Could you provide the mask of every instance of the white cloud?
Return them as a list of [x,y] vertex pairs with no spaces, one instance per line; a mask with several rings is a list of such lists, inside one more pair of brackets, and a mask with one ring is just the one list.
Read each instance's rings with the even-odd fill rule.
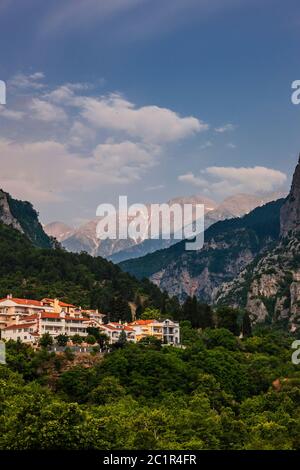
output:
[[36,204],[55,202],[71,197],[71,192],[86,191],[95,191],[99,185],[119,184],[123,185],[138,181],[152,168],[160,163],[166,149],[166,144],[186,138],[207,129],[208,125],[194,117],[183,117],[169,109],[153,105],[140,107],[126,99],[119,93],[109,94],[105,96],[90,96],[93,90],[88,83],[66,83],[52,90],[46,85],[39,87],[44,75],[39,72],[31,75],[20,74],[13,79],[14,86],[18,86],[15,95],[15,99],[10,108],[0,109],[0,116],[7,119],[23,119],[21,132],[16,133],[15,128],[7,123],[2,135],[8,137],[0,139],[0,152],[3,163],[3,169],[0,176],[0,185],[17,197],[29,199]]
[[235,149],[237,147],[236,144],[230,142],[226,144],[227,147],[233,149]]
[[129,141],[125,141],[120,143],[107,143],[98,145],[94,151],[95,163],[99,170],[104,172],[110,183],[126,183],[139,180],[144,172],[158,163],[156,158],[161,152],[159,147],[149,146],[142,144],[137,144]]
[[99,184],[104,185],[115,183],[122,183],[126,184],[140,179],[146,170],[157,163],[156,158],[160,154],[160,149],[130,142],[100,144],[95,149],[93,154],[83,157],[76,153],[70,152],[66,145],[52,140],[31,142],[21,144],[5,139],[0,139],[0,152],[3,168],[0,175],[0,187],[10,192],[16,197],[29,200],[35,204],[61,201],[72,192],[95,189]]
[[[58,104],[72,104],[72,101],[75,97],[75,92],[82,92],[91,90],[93,87],[93,85],[89,83],[76,82],[78,83],[66,83],[57,87],[53,90],[44,94],[43,98],[47,100],[56,102]],[[98,85],[103,85],[105,79],[99,79],[97,82]]]
[[10,109],[5,106],[0,106],[0,117],[15,121],[17,121],[21,120],[24,116],[24,112]]
[[67,115],[63,109],[46,101],[34,98],[30,104],[29,109],[31,112],[30,116],[31,118],[47,122],[58,122],[67,120]]
[[3,167],[0,176],[0,186],[12,193],[15,197],[27,199],[34,203],[51,202],[55,202],[61,199],[64,188],[71,189],[72,185],[76,185],[76,180],[72,183],[68,177],[68,170],[74,166],[84,166],[78,156],[69,154],[64,145],[54,141],[30,142],[21,144],[4,139],[0,139],[0,151]]
[[200,176],[196,176],[191,172],[184,175],[179,175],[178,180],[196,186],[200,187],[207,192],[216,195],[225,196],[236,193],[265,193],[281,189],[287,180],[287,176],[282,172],[274,169],[258,166],[253,167],[242,167],[238,168],[232,167],[209,167],[202,171]]
[[20,73],[15,75],[10,81],[9,79],[9,86],[16,87],[14,88],[26,89],[37,90],[41,89],[45,87],[45,84],[41,82],[45,77],[44,73],[42,72],[34,72],[36,73],[28,74]]
[[146,142],[160,143],[177,141],[178,140],[208,129],[208,125],[194,117],[181,117],[176,113],[169,109],[156,106],[146,106],[138,108],[119,94],[113,94],[99,99],[93,98],[80,98],[75,102],[80,106],[82,116],[97,128],[113,130],[125,133],[132,137],[140,139]]
[[96,132],[92,129],[85,125],[81,122],[79,121],[75,121],[72,125],[71,130],[70,128],[69,138],[68,140],[71,145],[78,147],[82,147],[86,144],[88,144],[94,141],[96,137]]
[[197,186],[202,187],[206,186],[206,180],[198,176],[195,176],[192,172],[188,172],[188,173],[181,175],[178,176],[178,180],[182,182],[190,184],[194,186]]
[[236,126],[230,123],[228,123],[214,129],[218,133],[223,133],[233,131],[236,129]]

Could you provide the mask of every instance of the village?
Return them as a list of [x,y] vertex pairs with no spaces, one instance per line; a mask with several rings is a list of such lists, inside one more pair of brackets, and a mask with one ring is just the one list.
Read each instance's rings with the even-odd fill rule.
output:
[[10,293],[6,298],[0,299],[0,326],[1,340],[12,340],[38,346],[43,335],[47,334],[55,342],[57,338],[63,335],[68,339],[68,345],[75,345],[78,341],[78,337],[84,343],[89,334],[89,328],[96,328],[106,339],[108,346],[119,342],[122,335],[129,342],[136,343],[147,337],[153,337],[160,340],[163,345],[180,345],[180,330],[179,323],[168,319],[159,320],[153,319],[137,319],[131,322],[105,322],[106,315],[96,310],[88,310],[56,299],[44,298],[40,300],[14,298]]

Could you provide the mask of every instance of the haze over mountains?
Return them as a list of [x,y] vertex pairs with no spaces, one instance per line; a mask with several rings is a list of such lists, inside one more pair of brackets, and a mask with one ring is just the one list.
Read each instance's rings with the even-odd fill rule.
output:
[[[54,222],[47,224],[44,228],[47,234],[56,238],[68,251],[75,252],[86,252],[94,256],[101,256],[117,263],[129,259],[140,257],[145,255],[170,246],[179,241],[173,238],[167,240],[159,239],[155,240],[147,239],[143,239],[136,240],[132,239],[122,240],[118,239],[114,240],[98,240],[96,234],[96,229],[99,218],[95,218],[88,222],[77,228],[73,228],[62,222]],[[223,202],[219,203],[201,195],[195,195],[188,197],[179,197],[168,201],[168,205],[177,204],[204,204],[205,210],[205,228],[207,228],[216,222],[223,220],[241,216],[248,213],[256,207],[260,206],[270,201],[283,197],[283,193],[272,193],[259,196],[248,194],[239,194],[226,198]]]

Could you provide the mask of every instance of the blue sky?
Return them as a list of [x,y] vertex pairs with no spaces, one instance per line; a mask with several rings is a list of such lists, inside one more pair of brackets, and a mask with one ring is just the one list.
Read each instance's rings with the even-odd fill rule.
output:
[[0,108],[0,156],[2,164],[0,186],[17,197],[31,200],[40,212],[43,221],[57,220],[78,223],[94,216],[98,203],[115,202],[120,194],[126,194],[131,202],[160,202],[173,197],[198,193],[219,200],[233,193],[275,191],[288,188],[300,148],[300,108],[291,104],[291,82],[300,78],[299,45],[300,4],[295,1],[264,0],[83,0],[2,0],[0,8],[0,78],[8,83],[7,105]]

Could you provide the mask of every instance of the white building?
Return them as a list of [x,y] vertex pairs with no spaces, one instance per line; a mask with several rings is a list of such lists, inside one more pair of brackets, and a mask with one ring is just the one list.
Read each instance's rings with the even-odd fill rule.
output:
[[179,323],[168,319],[160,321],[158,320],[152,320],[136,320],[128,325],[135,330],[136,334],[136,340],[138,341],[149,336],[153,336],[160,340],[164,344],[173,344],[175,345],[180,344],[180,330]]
[[100,328],[101,332],[102,332],[107,335],[109,343],[109,344],[113,344],[117,342],[119,340],[121,332],[124,331],[126,335],[127,341],[132,342],[136,342],[136,337],[135,330],[129,326],[128,325],[115,322],[109,322],[111,323],[101,325]]
[[33,315],[41,311],[54,311],[54,308],[49,305],[44,305],[42,301],[33,300],[29,299],[25,299],[13,298],[12,295],[8,295],[5,299],[0,299],[0,329],[4,328],[15,321],[17,316],[24,315]]
[[12,324],[11,326],[3,328],[1,332],[1,339],[8,340],[12,340],[16,341],[19,340],[25,343],[30,343],[34,344],[38,341],[39,335],[37,331],[37,322],[26,322],[24,323],[16,324]]
[[71,315],[63,311],[59,313],[51,312],[41,312],[31,315],[16,316],[14,322],[6,326],[1,329],[1,338],[7,340],[20,340],[27,343],[37,343],[39,339],[43,334],[48,333],[54,338],[59,335],[64,334],[70,337],[75,335],[79,335],[83,337],[87,336],[87,328],[100,326],[97,321],[75,314]]

